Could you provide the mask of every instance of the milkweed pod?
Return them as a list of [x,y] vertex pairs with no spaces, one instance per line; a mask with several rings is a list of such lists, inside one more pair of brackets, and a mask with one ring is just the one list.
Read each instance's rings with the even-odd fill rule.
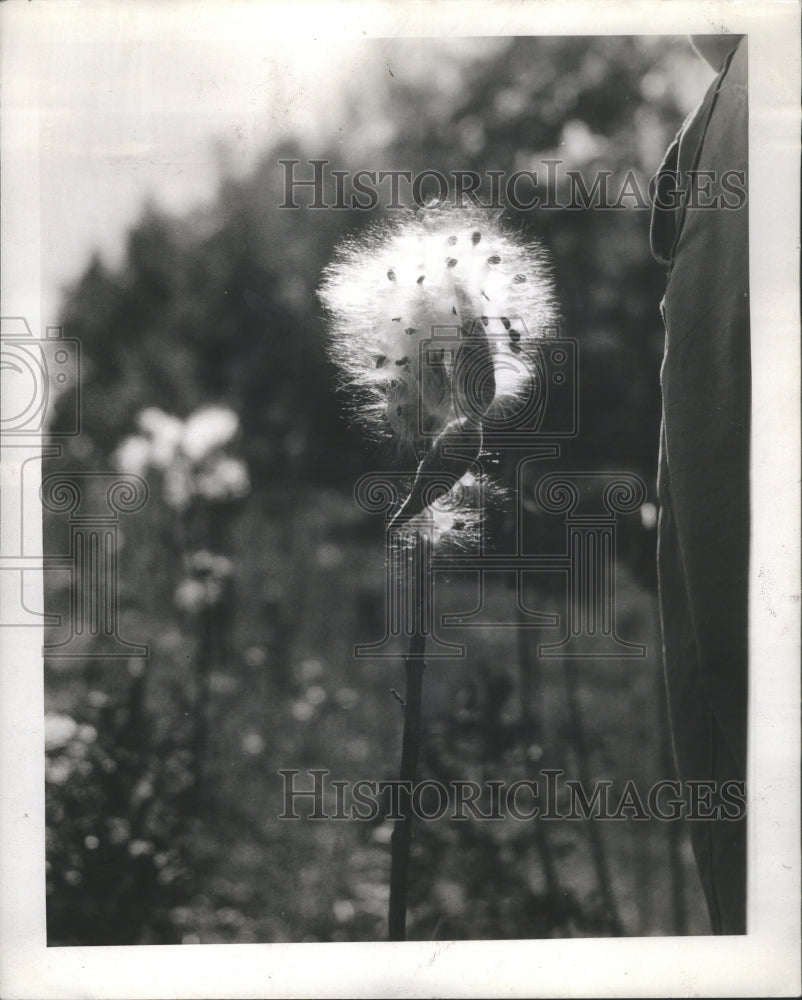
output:
[[[325,270],[319,294],[328,316],[327,349],[341,372],[341,389],[350,392],[353,414],[368,427],[393,437],[401,448],[421,446],[428,435],[437,434],[462,415],[477,421],[490,405],[502,408],[532,386],[527,360],[536,342],[556,323],[551,277],[544,253],[536,243],[506,229],[496,215],[482,210],[435,207],[369,229],[360,238],[344,241]],[[432,365],[434,339],[440,337],[453,341],[446,358]],[[508,336],[512,321],[518,338]]]
[[449,491],[459,479],[471,470],[481,451],[482,439],[480,425],[464,417],[453,420],[438,436],[419,464],[411,491],[391,523],[391,527],[399,527],[420,513]]

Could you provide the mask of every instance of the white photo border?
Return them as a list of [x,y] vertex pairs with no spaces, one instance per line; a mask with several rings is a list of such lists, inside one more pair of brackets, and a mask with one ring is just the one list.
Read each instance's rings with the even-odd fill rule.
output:
[[[800,75],[799,3],[662,0],[518,3],[501,0],[381,2],[180,2],[112,4],[87,0],[10,0],[0,8],[2,272],[0,315],[25,316],[34,332],[48,322],[41,309],[39,167],[36,34],[57,31],[63,20],[86,25],[115,6],[122,31],[141,19],[157,28],[166,7],[186,18],[187,36],[219,29],[219,7],[226,6],[226,39],[254,30],[286,34],[289,44],[302,44],[307,36],[356,37],[547,34],[702,34],[726,30],[749,35],[750,262],[753,385],[752,474],[753,515],[750,620],[748,934],[744,937],[709,937],[344,944],[290,944],[47,948],[45,927],[44,774],[42,636],[39,628],[5,628],[0,634],[0,900],[0,995],[9,1000],[84,997],[141,997],[452,996],[646,997],[653,996],[788,996],[800,992],[799,661],[799,111]],[[2,483],[15,475],[14,455],[2,448]],[[25,539],[28,553],[41,552],[41,528]],[[0,589],[0,602],[14,596]]]

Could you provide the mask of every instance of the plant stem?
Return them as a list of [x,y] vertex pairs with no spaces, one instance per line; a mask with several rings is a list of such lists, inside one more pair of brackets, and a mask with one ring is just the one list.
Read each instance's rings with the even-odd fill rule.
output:
[[[531,654],[530,639],[524,624],[524,614],[519,609],[517,629],[519,677],[520,691],[520,739],[524,765],[526,767],[528,746],[535,740],[543,746],[545,742],[542,721],[542,680],[540,676],[539,665],[535,666]],[[542,864],[547,895],[552,905],[557,909],[562,905],[563,899],[556,867],[543,821],[536,820],[534,824],[535,837]],[[537,717],[532,710],[532,686],[536,691]]]
[[[390,941],[402,941],[406,939],[406,921],[409,857],[412,838],[412,791],[416,775],[421,741],[421,711],[426,635],[422,628],[424,589],[415,577],[415,630],[410,639],[409,651],[405,658],[406,682],[398,806],[399,810],[391,840],[391,863],[388,937]],[[416,541],[416,555],[421,559],[424,555],[424,545],[419,537]],[[422,569],[428,573],[428,566]]]
[[[604,843],[598,824],[590,817],[586,824],[597,877],[597,882],[602,902],[603,914],[612,936],[622,936],[624,931],[617,909]],[[589,752],[585,738],[580,701],[576,663],[571,660],[565,660],[565,674],[568,704],[574,737],[574,743],[578,759],[579,779],[583,787],[588,788],[590,784],[590,769]]]

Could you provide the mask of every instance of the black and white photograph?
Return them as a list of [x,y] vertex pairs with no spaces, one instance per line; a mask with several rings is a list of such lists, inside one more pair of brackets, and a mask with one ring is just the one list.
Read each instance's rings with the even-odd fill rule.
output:
[[0,983],[7,998],[243,996],[792,996],[799,990],[799,6],[795,3],[334,3],[8,0],[0,6],[0,164],[2,168],[0,639],[1,668]]

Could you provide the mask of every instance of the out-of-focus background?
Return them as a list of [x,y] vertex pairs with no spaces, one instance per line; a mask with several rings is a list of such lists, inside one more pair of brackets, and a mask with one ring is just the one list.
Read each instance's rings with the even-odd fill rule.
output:
[[[48,938],[51,945],[376,940],[386,937],[390,822],[284,821],[281,769],[328,769],[336,781],[395,777],[400,756],[402,660],[354,660],[353,644],[380,639],[384,618],[384,552],[381,522],[356,508],[352,489],[361,473],[386,466],[387,456],[352,427],[325,352],[317,284],[337,242],[382,216],[377,211],[282,209],[285,174],[279,159],[326,159],[330,170],[537,170],[549,158],[588,177],[606,170],[617,193],[631,170],[642,192],[687,112],[700,99],[711,76],[684,39],[657,36],[366,40],[341,46],[313,42],[302,52],[230,41],[86,44],[49,57],[66,61],[65,88],[50,87],[43,99],[43,267],[52,319],[81,344],[81,430],[44,469],[48,472],[134,471],[148,481],[148,503],[119,522],[119,635],[150,646],[149,658],[105,659],[87,638],[78,657],[46,659]],[[648,786],[674,775],[662,701],[654,565],[663,271],[648,253],[649,212],[629,199],[627,210],[508,210],[509,224],[542,241],[552,257],[564,335],[579,342],[580,434],[564,443],[557,469],[624,471],[640,474],[652,490],[640,511],[619,519],[618,621],[621,638],[647,646],[644,660],[538,661],[536,647],[554,635],[503,629],[466,629],[467,659],[431,663],[425,682],[421,778],[514,781],[551,766],[583,780]],[[409,938],[501,938],[708,933],[685,829],[666,822],[458,823],[417,823],[410,879]],[[47,604],[65,622],[47,641],[65,639],[74,587],[65,571],[48,573]],[[558,551],[565,531],[561,519],[531,511],[525,528],[537,549]],[[564,612],[564,580],[544,573],[530,582],[530,607]],[[55,555],[68,547],[68,515],[50,513],[44,551]],[[444,587],[444,605],[469,609],[475,590],[456,574]],[[488,591],[489,606],[502,615],[515,597],[501,577]],[[52,431],[71,420],[66,392]],[[489,527],[503,536],[506,518],[499,514]]]

